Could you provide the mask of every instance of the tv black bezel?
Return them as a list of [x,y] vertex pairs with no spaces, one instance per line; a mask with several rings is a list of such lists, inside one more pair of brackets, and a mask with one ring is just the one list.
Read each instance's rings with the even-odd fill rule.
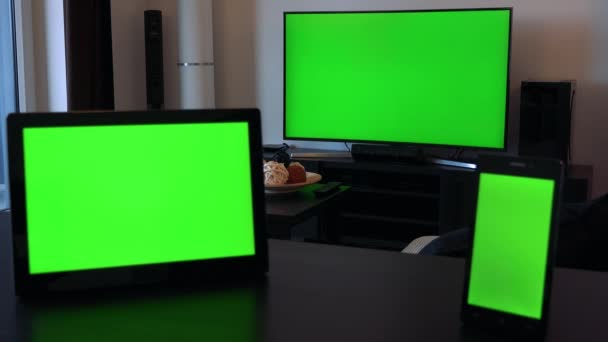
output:
[[[95,291],[109,288],[189,286],[234,278],[248,278],[261,276],[268,271],[268,256],[265,223],[265,207],[263,177],[263,158],[261,132],[261,122],[259,109],[241,109],[169,110],[161,111],[152,111],[65,113],[34,113],[10,114],[7,118],[7,127],[9,166],[15,291],[18,296],[27,297],[45,296],[50,294]],[[248,124],[251,175],[255,255],[247,256],[114,267],[95,269],[30,275],[27,240],[27,221],[23,150],[23,129],[31,127],[61,127],[74,126],[127,125],[198,123],[213,123],[216,122],[244,122]],[[105,285],[98,286],[85,283],[98,279],[107,281]],[[131,277],[131,281],[123,281],[124,276]],[[216,153],[231,153],[220,149]],[[201,156],[201,158],[213,159],[213,156]]]
[[[423,9],[401,10],[335,11],[284,11],[283,14],[283,140],[290,140],[326,142],[342,142],[397,145],[408,146],[447,148],[451,148],[486,151],[493,151],[502,152],[507,151],[508,143],[509,121],[510,81],[510,74],[512,35],[513,7],[485,7],[481,8],[463,8],[441,9]],[[508,45],[506,93],[503,142],[503,148],[477,146],[438,144],[413,142],[395,141],[371,140],[324,138],[309,138],[303,137],[287,136],[286,123],[287,114],[286,101],[286,25],[287,15],[326,14],[346,14],[369,13],[407,13],[430,12],[451,12],[474,11],[505,11],[509,11],[509,34]]]

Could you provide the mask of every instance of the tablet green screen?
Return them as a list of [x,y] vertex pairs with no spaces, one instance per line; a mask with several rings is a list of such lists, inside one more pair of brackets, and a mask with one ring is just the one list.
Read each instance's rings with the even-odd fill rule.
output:
[[541,320],[550,235],[554,187],[554,180],[498,174],[481,173],[480,178],[468,295],[468,304],[484,308]]
[[196,123],[25,128],[23,132],[29,274],[35,274],[199,260],[254,255],[254,232],[248,125],[243,122],[227,123]]

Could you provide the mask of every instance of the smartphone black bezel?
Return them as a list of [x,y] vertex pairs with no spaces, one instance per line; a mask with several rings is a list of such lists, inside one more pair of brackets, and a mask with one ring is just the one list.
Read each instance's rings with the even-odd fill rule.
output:
[[[553,270],[555,264],[557,233],[562,187],[563,169],[561,161],[553,159],[488,155],[480,156],[478,164],[478,176],[484,173],[488,173],[548,179],[555,181],[548,251],[541,319],[537,320],[526,317],[488,309],[468,304],[468,296],[471,262],[474,250],[474,246],[475,222],[471,231],[471,247],[467,257],[461,315],[461,320],[466,331],[471,332],[483,330],[502,335],[510,335],[522,338],[529,337],[541,337],[546,334],[551,293]],[[479,190],[479,176],[477,178],[477,189],[474,201],[477,202]]]

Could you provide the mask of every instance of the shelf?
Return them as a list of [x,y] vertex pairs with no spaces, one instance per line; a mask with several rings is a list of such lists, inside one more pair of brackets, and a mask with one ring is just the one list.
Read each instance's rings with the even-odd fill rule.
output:
[[393,217],[374,215],[359,214],[357,213],[343,212],[339,215],[345,218],[361,220],[376,221],[409,225],[428,226],[428,227],[437,228],[439,225],[439,221],[425,220],[406,218]]
[[424,198],[435,199],[440,199],[440,193],[429,193],[409,191],[393,190],[383,189],[379,188],[363,187],[353,186],[350,190],[354,192],[365,193],[369,193],[386,195],[390,195],[403,196]]
[[392,217],[405,220],[398,222],[439,221],[440,214],[439,210],[440,206],[440,198],[424,193],[412,193],[406,196],[399,190],[374,189],[375,191],[362,192],[352,191],[349,197],[344,203],[342,211],[349,213],[355,213],[364,217]]
[[376,161],[363,161],[317,160],[318,171],[326,181],[339,181],[352,187],[349,193],[335,210],[327,214],[322,223],[329,230],[334,232],[335,240],[349,245],[352,239],[354,245],[376,248],[393,249],[398,245],[401,249],[408,243],[419,236],[436,235],[447,232],[451,227],[470,226],[471,189],[475,186],[476,174],[474,170],[434,165],[422,165]]

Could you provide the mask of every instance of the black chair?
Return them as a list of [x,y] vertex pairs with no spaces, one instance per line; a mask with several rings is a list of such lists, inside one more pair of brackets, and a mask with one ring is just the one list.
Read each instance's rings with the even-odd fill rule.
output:
[[562,208],[559,233],[558,238],[557,265],[562,267],[577,268],[581,268],[600,271],[608,271],[608,194],[584,204],[564,204]]
[[[557,267],[578,268],[600,271],[608,271],[608,194],[594,200],[580,204],[563,203],[561,209],[557,248]],[[403,253],[460,257],[468,256],[471,245],[471,228],[460,228],[439,236],[425,236],[415,239],[402,250]]]
[[426,255],[435,255],[459,257],[466,257],[471,246],[471,232],[470,228],[460,228],[439,236],[423,236],[415,239],[406,246],[402,251],[404,253]]

